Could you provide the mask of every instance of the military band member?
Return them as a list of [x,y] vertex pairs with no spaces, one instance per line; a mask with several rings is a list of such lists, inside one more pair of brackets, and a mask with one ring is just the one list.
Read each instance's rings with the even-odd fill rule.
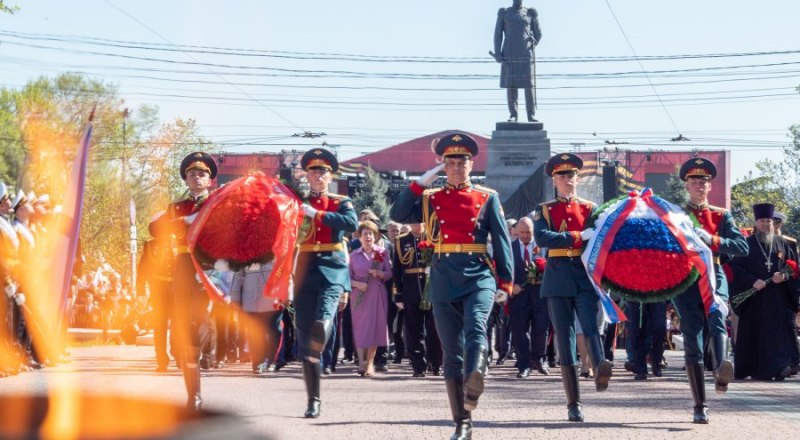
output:
[[[474,156],[478,153],[478,146],[474,139],[465,133],[450,133],[435,145],[435,153],[443,158],[442,164],[427,172],[399,195],[390,212],[392,220],[404,223],[416,223],[423,222],[435,246],[430,275],[430,290],[434,316],[444,353],[444,377],[452,414],[457,428],[451,440],[470,439],[472,430],[471,413],[477,406],[478,400],[483,391],[488,358],[486,325],[495,297],[502,302],[512,290],[513,262],[510,252],[510,241],[497,193],[491,189],[471,184],[470,179]],[[443,168],[448,178],[443,188],[427,189]],[[491,236],[495,270],[488,255],[487,240]]]
[[420,309],[427,277],[424,266],[420,260],[420,252],[419,243],[426,239],[423,223],[412,223],[410,233],[399,235],[395,240],[395,250],[392,264],[394,284],[393,301],[401,306],[405,314],[404,331],[414,377],[424,377],[429,363],[435,377],[439,375],[442,361],[442,355],[441,346],[435,324],[432,309],[424,310]]
[[201,354],[201,347],[210,335],[209,304],[210,298],[198,280],[189,250],[186,236],[189,226],[208,197],[211,180],[217,175],[217,167],[212,157],[206,153],[194,152],[185,157],[180,166],[180,175],[188,188],[188,196],[182,200],[170,204],[165,213],[149,224],[155,240],[165,240],[171,244],[174,259],[172,263],[171,280],[169,290],[174,302],[177,338],[184,380],[188,396],[187,408],[198,412],[202,407],[199,361]]
[[[725,323],[726,318],[718,309],[707,316],[697,282],[680,295],[673,299],[673,303],[680,317],[680,330],[684,336],[686,369],[694,402],[693,423],[708,424],[708,416],[704,386],[703,333],[704,328],[708,327],[711,349],[716,392],[726,392],[729,383],[733,378],[733,366],[727,355],[727,333]],[[712,250],[714,257],[714,269],[716,280],[716,293],[727,304],[729,294],[726,278],[720,264],[720,256],[734,257],[747,256],[748,246],[728,210],[708,205],[708,196],[717,173],[716,168],[712,162],[703,158],[693,158],[684,163],[680,170],[679,175],[684,182],[690,198],[687,211],[697,219],[702,227],[694,229],[698,235]]]
[[319,417],[321,402],[320,398],[321,354],[333,330],[333,320],[340,301],[346,302],[350,286],[347,249],[344,241],[346,234],[356,231],[358,219],[350,198],[328,192],[328,187],[338,169],[338,159],[329,151],[319,147],[305,153],[301,160],[301,166],[306,172],[311,192],[303,205],[304,213],[312,222],[309,233],[300,244],[295,276],[295,286],[294,303],[296,314],[298,353],[302,360],[304,379],[309,402],[304,417],[311,418]]
[[589,279],[580,257],[583,242],[591,238],[594,231],[585,227],[586,223],[597,208],[593,203],[577,197],[578,173],[584,163],[576,155],[567,153],[554,156],[547,161],[545,172],[552,178],[557,194],[557,199],[540,204],[534,215],[534,238],[538,246],[548,248],[547,265],[541,288],[541,298],[546,299],[551,320],[554,328],[560,367],[568,404],[568,421],[583,422],[583,417],[578,380],[578,365],[576,351],[575,315],[580,323],[595,373],[596,391],[606,391],[612,373],[611,364],[605,357],[597,322],[599,299]]

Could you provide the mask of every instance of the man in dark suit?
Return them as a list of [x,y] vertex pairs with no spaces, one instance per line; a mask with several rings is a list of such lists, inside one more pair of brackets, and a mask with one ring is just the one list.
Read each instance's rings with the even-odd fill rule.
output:
[[512,242],[512,253],[514,260],[514,284],[509,303],[512,337],[517,356],[517,367],[519,371],[517,377],[522,378],[528,377],[534,368],[544,375],[549,374],[549,369],[543,361],[545,354],[547,331],[550,325],[546,300],[540,298],[541,274],[533,281],[529,281],[527,268],[534,263],[534,259],[541,253],[540,249],[533,241],[533,223],[528,217],[521,218],[516,226],[519,238]]

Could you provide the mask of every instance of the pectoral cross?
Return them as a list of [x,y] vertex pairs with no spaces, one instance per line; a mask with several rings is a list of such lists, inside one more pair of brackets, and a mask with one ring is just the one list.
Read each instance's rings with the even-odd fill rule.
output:
[[765,261],[765,265],[766,267],[768,272],[771,273],[772,269],[771,270],[773,263],[772,264],[771,259],[768,258],[766,262]]

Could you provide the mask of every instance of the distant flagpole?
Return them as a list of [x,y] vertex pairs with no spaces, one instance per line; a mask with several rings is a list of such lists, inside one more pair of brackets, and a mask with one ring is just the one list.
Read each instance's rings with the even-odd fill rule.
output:
[[59,284],[53,286],[52,292],[58,292],[62,313],[59,314],[58,321],[59,328],[64,318],[71,285],[79,239],[86,179],[86,174],[91,140],[93,129],[93,120],[95,111],[93,108],[77,149],[67,184],[67,189],[64,197],[60,228],[55,231],[56,239],[50,267],[53,272],[52,282]]

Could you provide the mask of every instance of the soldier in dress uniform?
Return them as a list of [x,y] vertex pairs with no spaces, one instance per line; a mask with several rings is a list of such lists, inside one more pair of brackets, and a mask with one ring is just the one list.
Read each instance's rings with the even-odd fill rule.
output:
[[573,154],[566,153],[550,157],[545,168],[547,175],[552,177],[558,199],[542,203],[534,213],[534,238],[538,246],[548,248],[547,265],[541,288],[541,298],[546,299],[549,313],[554,328],[561,372],[568,403],[568,421],[583,421],[578,380],[579,365],[576,357],[575,316],[580,323],[595,373],[596,391],[606,391],[612,373],[611,364],[604,356],[604,352],[597,324],[598,305],[599,299],[592,286],[580,257],[583,242],[591,238],[594,231],[584,226],[596,209],[592,202],[577,197],[576,192],[579,181],[578,174],[583,165],[582,159]]
[[[694,402],[693,423],[708,424],[708,416],[704,386],[703,333],[704,328],[708,327],[711,349],[716,392],[725,392],[729,383],[733,378],[733,364],[728,360],[727,335],[725,323],[726,318],[718,309],[707,316],[697,281],[682,294],[673,299],[673,303],[680,317],[680,330],[684,336],[686,369]],[[733,257],[747,256],[749,247],[728,210],[708,205],[708,195],[712,186],[711,182],[716,177],[717,171],[713,163],[707,159],[696,157],[684,163],[679,172],[680,178],[684,181],[690,200],[686,209],[688,213],[696,218],[702,227],[695,228],[695,232],[712,250],[714,257],[714,274],[716,278],[716,292],[726,304],[729,299],[727,281],[720,263],[720,256]]]
[[182,200],[170,204],[165,213],[150,224],[150,230],[156,240],[170,242],[173,256],[169,293],[173,297],[179,355],[185,384],[188,395],[187,407],[198,412],[202,407],[199,362],[202,346],[209,335],[209,306],[210,298],[198,280],[189,250],[186,236],[189,226],[208,197],[210,183],[217,173],[217,167],[212,157],[205,152],[194,152],[185,157],[180,166],[180,175],[188,187],[188,195]]
[[333,320],[340,301],[346,303],[350,285],[347,248],[344,240],[346,235],[356,230],[359,221],[350,198],[328,192],[328,187],[338,169],[338,160],[329,150],[316,148],[305,153],[301,160],[301,166],[306,172],[311,191],[303,205],[304,214],[312,221],[309,233],[301,241],[295,275],[295,285],[294,302],[296,319],[298,354],[302,360],[304,379],[309,402],[304,417],[315,418],[320,416],[320,400],[321,354],[333,330]]
[[[503,302],[512,289],[513,265],[510,250],[510,241],[498,195],[494,190],[471,184],[470,179],[474,156],[478,153],[478,146],[474,139],[465,133],[450,133],[436,143],[435,153],[443,158],[443,163],[427,172],[400,194],[391,209],[390,216],[395,221],[406,223],[424,222],[431,241],[435,246],[430,276],[430,290],[434,316],[444,353],[444,377],[453,418],[457,428],[451,440],[470,439],[472,430],[471,413],[477,406],[478,400],[483,391],[488,359],[486,331],[487,320],[494,301]],[[427,189],[443,168],[448,178],[443,188]],[[488,255],[487,241],[491,237],[494,262]]]
[[[173,303],[170,293],[170,289],[173,253],[170,242],[163,237],[158,237],[145,242],[140,260],[137,269],[137,296],[145,296],[149,290],[149,301],[153,309],[153,322],[154,346],[157,364],[156,372],[166,372],[170,360],[167,347],[169,325],[173,315]],[[151,223],[150,232],[152,236],[157,237]],[[174,355],[175,347],[171,347]]]
[[394,284],[393,301],[401,307],[405,314],[404,331],[413,372],[413,377],[424,377],[429,363],[435,376],[439,376],[442,359],[441,343],[436,329],[432,310],[428,308],[424,310],[420,309],[427,277],[425,270],[425,265],[421,265],[419,243],[425,240],[424,225],[420,223],[410,224],[411,231],[396,237],[392,264]]

